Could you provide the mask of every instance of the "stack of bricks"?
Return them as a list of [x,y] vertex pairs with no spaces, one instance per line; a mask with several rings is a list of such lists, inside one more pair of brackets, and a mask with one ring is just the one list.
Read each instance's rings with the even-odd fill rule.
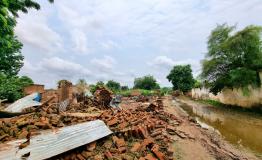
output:
[[94,94],[94,96],[95,100],[99,102],[101,105],[105,106],[109,106],[109,104],[112,99],[112,97],[113,93],[111,91],[104,87],[99,87]]

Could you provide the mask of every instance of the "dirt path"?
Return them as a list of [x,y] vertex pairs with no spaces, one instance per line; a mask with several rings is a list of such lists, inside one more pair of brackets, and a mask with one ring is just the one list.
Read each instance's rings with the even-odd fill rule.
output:
[[164,102],[165,110],[169,113],[173,114],[178,117],[179,120],[183,123],[177,127],[178,134],[173,137],[176,140],[173,147],[175,152],[174,158],[184,160],[206,160],[221,159],[225,160],[236,159],[245,159],[257,160],[258,158],[251,154],[238,150],[231,145],[224,141],[218,134],[213,131],[201,128],[200,126],[191,119],[188,116],[178,105],[172,102],[172,97],[165,97]]

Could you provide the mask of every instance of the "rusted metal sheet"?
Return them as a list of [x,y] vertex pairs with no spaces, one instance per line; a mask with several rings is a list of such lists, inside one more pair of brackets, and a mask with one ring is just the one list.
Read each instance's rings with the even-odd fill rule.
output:
[[87,122],[71,126],[64,127],[59,129],[55,131],[49,130],[42,131],[40,135],[35,136],[30,139],[30,144],[26,147],[22,149],[18,148],[21,143],[27,140],[17,140],[2,144],[0,144],[0,159],[7,160],[15,160],[19,159],[20,160],[23,155],[30,153],[28,160],[40,160],[49,158],[65,152],[83,145],[87,144],[104,137],[110,135],[112,132],[105,124],[102,120],[94,120],[96,121]]
[[35,106],[39,106],[43,104],[39,102],[34,100],[35,99],[39,96],[39,93],[34,93],[32,94],[27,96],[20,99],[16,101],[12,104],[7,107],[4,111],[9,112],[14,112],[12,113],[18,112],[22,112],[23,109]]

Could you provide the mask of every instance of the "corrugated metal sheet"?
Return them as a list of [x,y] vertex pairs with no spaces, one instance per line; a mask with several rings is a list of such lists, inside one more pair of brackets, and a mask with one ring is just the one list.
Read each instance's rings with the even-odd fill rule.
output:
[[13,104],[9,105],[6,109],[5,107],[5,111],[10,112],[14,112],[12,113],[18,112],[22,112],[23,109],[35,106],[39,106],[42,105],[40,102],[33,100],[39,97],[39,93],[34,93],[32,94],[27,96],[20,99],[16,101]]
[[47,130],[41,132],[41,134],[31,138],[30,141],[30,145],[22,149],[18,148],[19,144],[27,140],[18,140],[9,142],[4,144],[0,144],[0,160],[14,160],[21,159],[21,156],[25,154],[30,152],[30,156],[26,159],[31,160],[39,160],[46,159],[65,152],[78,147],[92,142],[98,139],[102,138],[111,134],[112,132],[105,124],[102,120],[94,120],[96,121],[87,122],[71,126],[64,127],[59,129],[55,131]]

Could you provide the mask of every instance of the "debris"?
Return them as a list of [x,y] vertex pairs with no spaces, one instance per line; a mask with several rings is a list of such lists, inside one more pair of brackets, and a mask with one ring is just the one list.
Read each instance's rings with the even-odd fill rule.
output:
[[66,111],[67,107],[69,104],[69,100],[67,100],[69,99],[65,100],[59,103],[58,106],[58,110],[59,112],[63,112]]
[[[0,120],[0,127],[3,128],[0,132],[0,141],[4,144],[0,144],[1,149],[8,145],[9,149],[0,150],[0,159],[7,158],[11,159],[17,151],[15,156],[21,158],[21,154],[30,153],[29,159],[36,157],[36,159],[48,158],[61,159],[110,159],[114,158],[123,159],[160,159],[163,157],[170,157],[171,153],[168,148],[173,141],[171,134],[176,134],[176,127],[181,124],[174,116],[164,111],[164,106],[161,98],[139,96],[138,101],[132,97],[127,97],[123,98],[115,96],[115,100],[112,100],[112,92],[103,87],[98,89],[94,95],[94,99],[86,96],[81,100],[71,104],[70,97],[70,83],[69,88],[66,85],[64,89],[58,89],[58,95],[61,105],[55,101],[49,100],[57,96],[56,92],[47,96],[42,106],[28,108],[31,112],[30,114],[20,115],[7,119]],[[75,131],[70,130],[70,134],[63,132],[69,127],[74,127],[86,123],[90,123],[96,120],[101,120],[115,133],[111,136],[103,138],[99,138],[86,142],[87,140],[98,136],[99,128],[93,128],[93,125],[88,128],[82,127]],[[117,108],[108,106],[110,101],[121,102],[121,111]],[[32,137],[29,141],[25,142],[24,138],[31,133]],[[66,139],[70,141],[74,140],[65,150],[64,145],[69,143]],[[48,144],[49,147],[40,147],[43,143]],[[61,101],[61,95],[63,93],[62,99],[69,96],[68,99]],[[37,142],[37,137],[42,139]],[[46,154],[39,154],[39,152],[44,153]]]
[[7,107],[4,111],[16,113],[17,112],[22,112],[22,110],[30,107],[39,106],[43,104],[41,103],[40,102],[35,100],[35,99],[39,100],[40,94],[38,93],[34,93],[30,95],[29,95],[18,100],[12,104]]
[[[75,148],[89,143],[109,135],[112,133],[107,127],[101,120],[96,120],[94,121],[82,123],[75,125],[61,128],[54,132],[49,130],[40,132],[41,134],[31,138],[30,143],[26,148],[20,149],[18,151],[17,141],[12,141],[4,144],[0,144],[1,151],[0,152],[0,159],[17,159],[26,153],[30,152],[28,159],[36,159],[40,160],[49,158],[70,150]],[[1,145],[6,146],[10,146],[6,150],[4,146],[2,149]]]
[[99,87],[94,94],[94,97],[98,102],[104,106],[109,106],[110,103],[112,99],[112,95],[113,93],[109,90],[104,87]]

